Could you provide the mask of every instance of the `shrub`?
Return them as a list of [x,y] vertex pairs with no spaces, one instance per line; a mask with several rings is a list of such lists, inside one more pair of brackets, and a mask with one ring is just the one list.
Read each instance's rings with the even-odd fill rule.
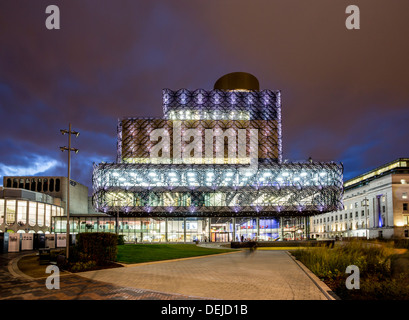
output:
[[396,239],[395,241],[394,239],[394,244],[395,248],[400,248],[409,249],[409,239]]
[[[339,246],[332,249],[324,248],[312,248],[308,250],[295,250],[293,254],[296,258],[306,265],[311,271],[324,281],[343,299],[409,299],[409,275],[400,273],[393,277],[391,267],[396,265],[396,261],[393,248],[384,243],[384,244],[377,243],[373,244],[360,241],[352,241],[344,245]],[[347,290],[345,284],[346,279],[349,275],[345,273],[346,269],[348,265],[356,265],[360,271],[360,290]],[[399,254],[397,258],[401,259],[406,258]]]
[[118,239],[117,244],[120,245],[124,245],[125,244],[124,240],[124,236],[122,235],[118,235]]
[[111,233],[80,233],[78,236],[76,248],[75,253],[77,255],[77,259],[73,261],[80,261],[90,260],[94,261],[98,265],[104,265],[112,261],[116,261],[117,251],[118,235]]
[[77,262],[72,265],[70,270],[73,272],[79,272],[84,271],[91,270],[97,266],[97,263],[94,261],[88,261],[86,262]]

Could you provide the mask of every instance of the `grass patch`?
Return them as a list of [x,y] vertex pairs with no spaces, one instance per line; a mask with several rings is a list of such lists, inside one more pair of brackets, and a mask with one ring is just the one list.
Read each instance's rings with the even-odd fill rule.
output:
[[[372,244],[362,241],[354,241],[332,248],[319,247],[308,250],[293,249],[291,253],[332,289],[341,299],[352,300],[382,300],[409,299],[409,269],[406,268],[409,258],[407,253],[398,253],[392,246],[385,243],[381,244]],[[346,269],[350,265],[354,265],[359,268],[360,276],[360,289],[350,290],[346,288],[346,280],[349,275],[345,273]]]
[[117,261],[126,264],[148,262],[183,258],[231,252],[235,251],[237,250],[225,249],[217,249],[200,247],[193,244],[126,244],[124,245],[118,245]]

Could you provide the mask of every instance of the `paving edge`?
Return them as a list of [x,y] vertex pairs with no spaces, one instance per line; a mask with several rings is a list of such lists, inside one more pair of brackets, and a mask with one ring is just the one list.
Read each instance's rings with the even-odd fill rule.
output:
[[[18,278],[24,278],[28,280],[40,280],[45,279],[49,276],[45,275],[44,277],[32,277],[26,274],[19,269],[18,264],[19,260],[23,258],[23,257],[35,255],[36,254],[31,253],[27,253],[29,254],[22,255],[15,258],[9,261],[8,265],[8,269],[9,273]],[[68,271],[64,270],[64,273],[59,275],[60,277],[70,275],[72,275],[72,273]]]
[[[76,275],[82,278],[89,280],[107,284],[112,286],[119,287],[118,291],[122,290],[141,291],[146,292],[166,295],[173,296],[185,297],[193,299],[202,300],[220,300],[215,298],[203,297],[191,295],[182,294],[178,293],[164,292],[149,289],[137,288],[123,286],[119,286],[109,282],[97,280],[93,280],[89,278],[79,275],[83,272],[78,272]],[[24,278],[30,280],[42,280],[48,277],[44,277],[36,278],[29,276],[21,271],[18,267],[18,261],[24,257],[34,255],[30,253],[15,258],[9,261],[7,266],[9,273],[18,278]],[[61,275],[59,276],[69,275],[73,274],[67,271],[67,274]],[[169,261],[171,260],[166,260]],[[93,271],[88,271],[91,272]]]
[[37,279],[30,276],[29,276],[21,271],[18,267],[18,261],[24,257],[28,256],[33,255],[31,252],[30,254],[22,255],[15,258],[9,261],[8,265],[8,269],[9,273],[13,275],[14,277],[21,278],[21,277],[29,280],[33,280]]
[[293,260],[306,274],[313,282],[318,288],[325,296],[328,300],[341,300],[326,284],[322,281],[311,271],[301,262],[296,259],[290,252],[286,251],[287,253]]

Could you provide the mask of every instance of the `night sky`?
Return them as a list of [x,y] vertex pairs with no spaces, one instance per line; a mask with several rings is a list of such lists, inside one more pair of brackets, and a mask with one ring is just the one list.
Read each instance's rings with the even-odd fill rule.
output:
[[[117,119],[125,116],[146,117],[162,117],[162,88],[212,89],[215,81],[224,74],[239,71],[251,73],[259,79],[261,89],[282,90],[283,158],[295,161],[311,157],[316,160],[343,162],[345,180],[400,157],[409,157],[409,1],[344,0],[279,0],[250,1],[228,0],[168,0],[164,1],[112,0],[1,0],[0,5],[0,180],[5,175],[66,175],[67,152],[60,152],[59,147],[67,145],[67,138],[59,133],[71,122],[74,130],[81,132],[79,138],[73,138],[73,146],[81,151],[72,155],[72,179],[91,187],[92,162],[115,162]],[[52,4],[58,5],[61,13],[61,30],[49,30],[45,27],[46,7]],[[347,30],[345,8],[351,4],[358,5],[361,13],[360,30]]]

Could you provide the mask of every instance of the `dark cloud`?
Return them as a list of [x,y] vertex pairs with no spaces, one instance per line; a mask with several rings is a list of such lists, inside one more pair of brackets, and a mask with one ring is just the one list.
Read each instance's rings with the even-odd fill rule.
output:
[[66,139],[58,132],[70,123],[82,134],[72,142],[81,150],[73,159],[73,178],[91,187],[92,162],[114,161],[116,154],[116,119],[125,116],[162,117],[161,94],[163,88],[212,89],[215,80],[225,73],[246,70],[259,78],[262,89],[282,89],[283,149],[285,158],[297,160],[311,157],[322,160],[342,161],[345,166],[345,177],[349,178],[395,158],[408,156],[408,104],[409,44],[407,40],[409,3],[405,0],[357,0],[353,2],[361,8],[361,30],[348,31],[345,27],[347,1],[303,1],[241,0],[205,1],[138,1],[90,0],[52,1],[61,9],[61,30],[50,31],[45,28],[45,8],[51,3],[41,0],[3,0],[0,4],[0,106],[2,135],[0,161],[0,171],[11,167],[40,169],[31,165],[40,159],[55,164],[45,173],[65,175],[66,153],[61,153],[57,147],[66,145]]

